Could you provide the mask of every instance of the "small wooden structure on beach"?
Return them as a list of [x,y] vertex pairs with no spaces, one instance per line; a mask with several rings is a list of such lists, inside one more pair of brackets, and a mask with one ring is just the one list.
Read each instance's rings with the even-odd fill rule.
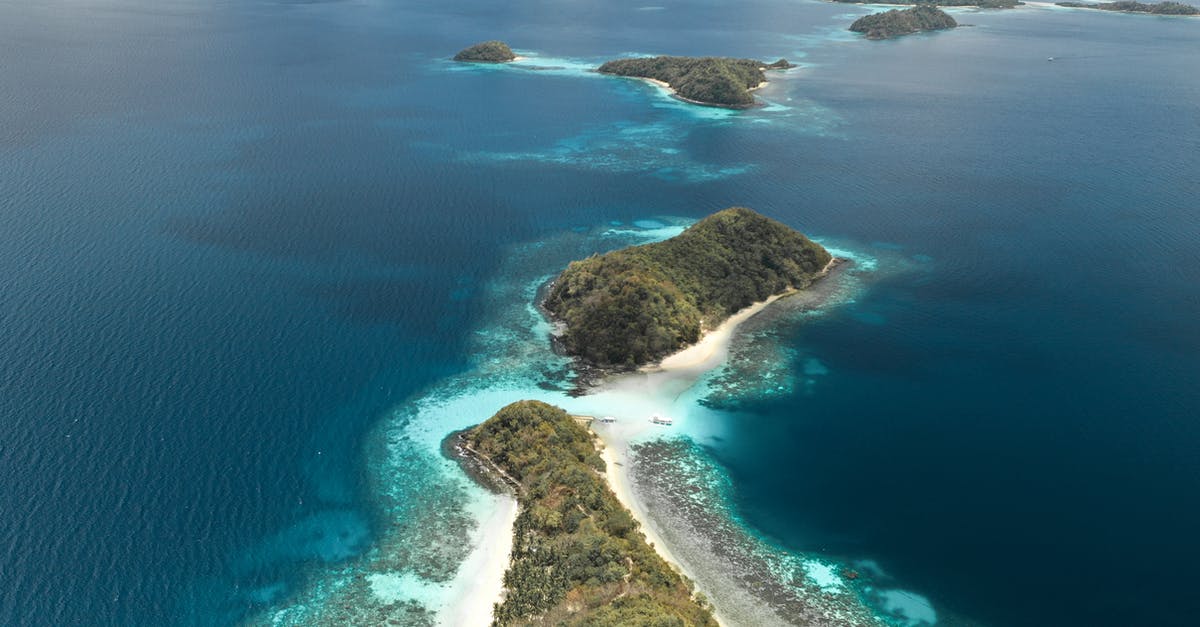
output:
[[595,419],[595,416],[581,415],[576,415],[572,414],[571,417],[573,419],[578,423],[585,428],[590,430],[591,426]]

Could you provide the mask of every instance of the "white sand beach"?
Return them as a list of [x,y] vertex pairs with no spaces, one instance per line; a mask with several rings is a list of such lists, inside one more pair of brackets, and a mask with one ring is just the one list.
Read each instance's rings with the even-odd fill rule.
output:
[[703,335],[698,342],[667,357],[657,364],[642,368],[643,372],[666,371],[696,371],[700,373],[711,369],[721,363],[727,355],[728,347],[735,331],[740,324],[757,314],[779,299],[795,293],[794,290],[782,294],[771,296],[767,300],[752,304],[733,315],[716,328]]
[[[672,428],[652,424],[647,417],[655,413],[669,415],[677,399],[693,386],[707,372],[723,364],[728,357],[730,346],[740,326],[781,299],[810,291],[790,290],[744,308],[707,333],[695,344],[664,358],[660,363],[643,368],[637,372],[615,377],[586,398],[589,407],[599,414],[611,413],[619,416],[615,422],[594,424],[593,428],[603,443],[602,455],[606,465],[606,479],[619,500],[632,512],[648,540],[662,557],[695,583],[698,591],[712,599],[716,596],[705,587],[705,577],[698,577],[679,551],[665,540],[648,513],[647,504],[639,495],[630,472],[629,448],[631,443],[646,439],[649,431]],[[832,258],[817,276],[818,282],[828,276],[842,259]],[[714,617],[722,624],[730,624],[721,617],[721,607],[713,607]],[[824,296],[813,292],[813,298],[819,300]]]
[[[778,300],[797,293],[799,290],[792,290],[772,296],[763,301],[749,305],[731,316],[714,329],[703,334],[698,342],[666,357],[657,364],[643,367],[641,372],[674,371],[694,371],[698,374],[711,369],[723,362],[727,354],[730,341],[739,325],[759,313]],[[831,259],[817,275],[815,280],[823,279],[840,260],[836,257]]]
[[500,495],[493,513],[482,524],[475,548],[467,559],[460,567],[453,585],[457,593],[452,595],[453,604],[440,615],[440,624],[450,627],[486,627],[492,623],[494,604],[502,602],[504,597],[503,576],[508,567],[513,541],[513,528],[519,510],[515,498],[507,495]]
[[[631,373],[613,376],[586,395],[564,402],[560,398],[556,401],[572,413],[597,416],[616,416],[614,422],[594,423],[592,427],[602,442],[601,454],[606,464],[605,478],[616,496],[638,521],[647,539],[664,559],[696,584],[699,591],[712,598],[711,594],[656,529],[645,502],[639,498],[630,472],[629,445],[651,436],[650,431],[673,428],[651,423],[648,417],[654,414],[671,415],[674,410],[684,410],[677,402],[707,372],[724,363],[738,327],[780,300],[806,291],[790,290],[744,308],[701,337],[700,341],[665,358],[659,363]],[[517,513],[515,501],[508,499],[509,505],[485,524],[487,537],[459,572],[476,577],[469,602],[449,613],[444,624],[485,625],[490,623],[492,604],[502,600],[502,580],[512,546],[512,525]],[[842,260],[834,258],[817,275],[818,280],[823,278]],[[714,615],[723,625],[719,608],[714,608]],[[676,414],[676,420],[687,418]]]

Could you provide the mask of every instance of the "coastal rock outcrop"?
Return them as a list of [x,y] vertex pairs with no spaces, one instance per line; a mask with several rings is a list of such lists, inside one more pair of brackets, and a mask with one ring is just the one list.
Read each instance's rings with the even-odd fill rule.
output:
[[735,207],[707,216],[676,237],[660,242],[627,248],[571,263],[555,280],[542,306],[566,327],[558,340],[566,352],[599,367],[629,368],[648,363],[697,341],[704,329],[715,327],[739,310],[774,295],[805,288],[825,271],[832,259],[829,252],[790,227],[745,208]]
[[454,56],[452,60],[463,62],[476,62],[499,63],[515,60],[516,55],[508,45],[502,41],[492,40],[479,43],[462,50]]

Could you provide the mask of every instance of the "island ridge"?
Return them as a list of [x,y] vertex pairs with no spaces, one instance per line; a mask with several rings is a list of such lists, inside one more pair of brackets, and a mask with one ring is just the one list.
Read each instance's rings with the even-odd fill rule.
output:
[[605,464],[596,448],[595,436],[561,409],[539,401],[519,401],[506,406],[488,420],[460,436],[464,450],[514,490],[520,509],[515,524],[510,566],[504,577],[504,600],[495,606],[493,625],[587,625],[595,627],[617,627],[629,625],[717,626],[704,600],[693,597],[691,585],[648,545],[634,517],[619,501],[604,479]]
[[676,237],[660,242],[627,248],[572,263],[555,280],[542,306],[565,327],[558,339],[564,351],[596,367],[631,368],[654,361],[697,341],[702,334],[745,307],[792,290],[806,288],[826,271],[833,259],[829,252],[792,228],[745,208],[733,207],[704,218]]
[[866,38],[874,40],[887,39],[919,32],[955,28],[958,24],[950,15],[931,5],[922,4],[909,9],[894,10],[868,15],[858,19],[849,27],[850,31],[865,34]]
[[597,71],[601,73],[654,80],[669,86],[679,98],[697,104],[735,108],[746,108],[754,105],[755,101],[751,91],[767,83],[765,72],[769,70],[782,70],[794,66],[784,58],[770,64],[756,60],[719,57],[694,57],[658,56],[610,61],[600,66]]

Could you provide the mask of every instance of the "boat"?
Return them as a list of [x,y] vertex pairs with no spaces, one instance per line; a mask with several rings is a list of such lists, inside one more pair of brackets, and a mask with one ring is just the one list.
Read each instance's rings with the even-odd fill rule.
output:
[[659,415],[660,414],[655,414],[651,416],[650,421],[655,424],[664,425],[669,426],[673,424],[673,419]]
[[605,416],[600,419],[600,422],[605,423],[612,423],[616,422],[616,418],[612,416]]

